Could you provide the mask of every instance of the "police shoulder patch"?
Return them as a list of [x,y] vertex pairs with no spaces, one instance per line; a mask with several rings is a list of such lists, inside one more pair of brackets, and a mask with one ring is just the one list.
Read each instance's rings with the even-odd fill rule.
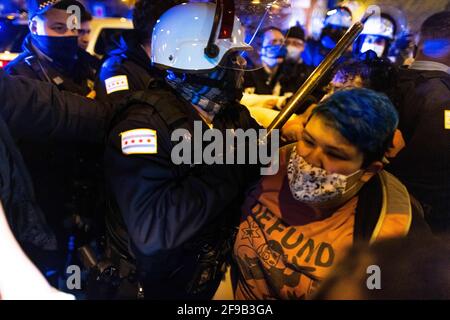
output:
[[136,129],[123,132],[120,134],[121,138],[121,145],[122,153],[126,155],[137,154],[157,154],[157,135],[156,131],[150,129],[142,128],[140,129]]
[[126,75],[118,75],[120,76],[116,76],[106,79],[105,82],[105,87],[108,95],[115,92],[129,90],[129,88],[128,79]]

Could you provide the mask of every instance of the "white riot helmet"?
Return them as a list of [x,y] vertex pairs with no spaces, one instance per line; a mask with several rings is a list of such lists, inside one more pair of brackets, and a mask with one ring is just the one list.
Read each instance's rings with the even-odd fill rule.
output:
[[234,14],[234,1],[223,0],[216,3],[184,3],[171,8],[160,17],[153,30],[152,41],[151,60],[154,65],[176,71],[189,73],[208,72],[219,66],[225,56],[232,51],[250,50],[253,48],[245,42],[245,31],[240,21]]
[[352,24],[352,14],[350,10],[346,7],[337,7],[333,9],[328,11],[325,18],[324,23],[324,27],[331,25],[336,27],[340,27],[348,29]]
[[337,7],[329,11],[328,11],[324,22],[324,26],[321,33],[320,40],[323,47],[330,50],[335,47],[335,46],[351,25],[352,23],[352,13],[348,8],[344,7]]
[[364,28],[360,35],[371,35],[384,37],[391,40],[394,40],[396,31],[396,27],[393,19],[389,19],[386,15],[377,16],[373,15],[367,19],[367,20],[364,24]]
[[362,32],[355,42],[354,45],[354,53],[357,54],[364,53],[370,50],[374,51],[379,58],[387,56],[391,45],[396,36],[396,25],[393,18],[386,14],[385,13],[369,16],[367,20],[364,23],[364,28]]

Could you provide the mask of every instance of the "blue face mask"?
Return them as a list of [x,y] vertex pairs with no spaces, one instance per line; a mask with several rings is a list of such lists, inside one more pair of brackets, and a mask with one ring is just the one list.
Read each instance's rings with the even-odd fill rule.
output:
[[35,46],[46,55],[52,59],[56,63],[61,66],[65,68],[72,68],[77,60],[78,44],[78,40],[77,36],[59,37],[43,36],[32,34],[32,41]]
[[268,46],[262,47],[261,52],[261,59],[264,63],[270,67],[274,67],[275,66],[279,63],[279,58],[283,59],[286,57],[287,51],[286,47],[282,45],[272,45]]
[[287,50],[285,46],[283,45],[272,45],[263,47],[261,52],[263,56],[272,59],[283,58],[286,56],[287,52]]

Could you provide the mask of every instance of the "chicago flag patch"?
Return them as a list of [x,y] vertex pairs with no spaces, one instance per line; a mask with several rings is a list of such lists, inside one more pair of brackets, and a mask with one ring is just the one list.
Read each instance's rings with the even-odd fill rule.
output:
[[115,92],[120,91],[129,90],[129,88],[128,79],[126,75],[119,75],[121,76],[116,76],[109,78],[105,80],[105,84],[106,90],[108,95]]
[[155,130],[147,129],[135,129],[120,133],[121,139],[121,146],[123,154],[129,155],[134,154],[157,154],[157,134]]

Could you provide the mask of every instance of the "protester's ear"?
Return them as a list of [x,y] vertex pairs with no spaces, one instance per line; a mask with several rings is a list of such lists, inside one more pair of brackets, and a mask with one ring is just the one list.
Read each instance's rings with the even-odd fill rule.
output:
[[398,154],[405,146],[406,145],[402,134],[400,130],[396,129],[394,135],[393,140],[391,146],[385,154],[385,157],[390,158],[395,158]]
[[365,169],[364,170],[364,174],[361,176],[360,181],[365,183],[369,181],[373,176],[382,170],[383,170],[384,166],[383,162],[379,161],[374,161]]

